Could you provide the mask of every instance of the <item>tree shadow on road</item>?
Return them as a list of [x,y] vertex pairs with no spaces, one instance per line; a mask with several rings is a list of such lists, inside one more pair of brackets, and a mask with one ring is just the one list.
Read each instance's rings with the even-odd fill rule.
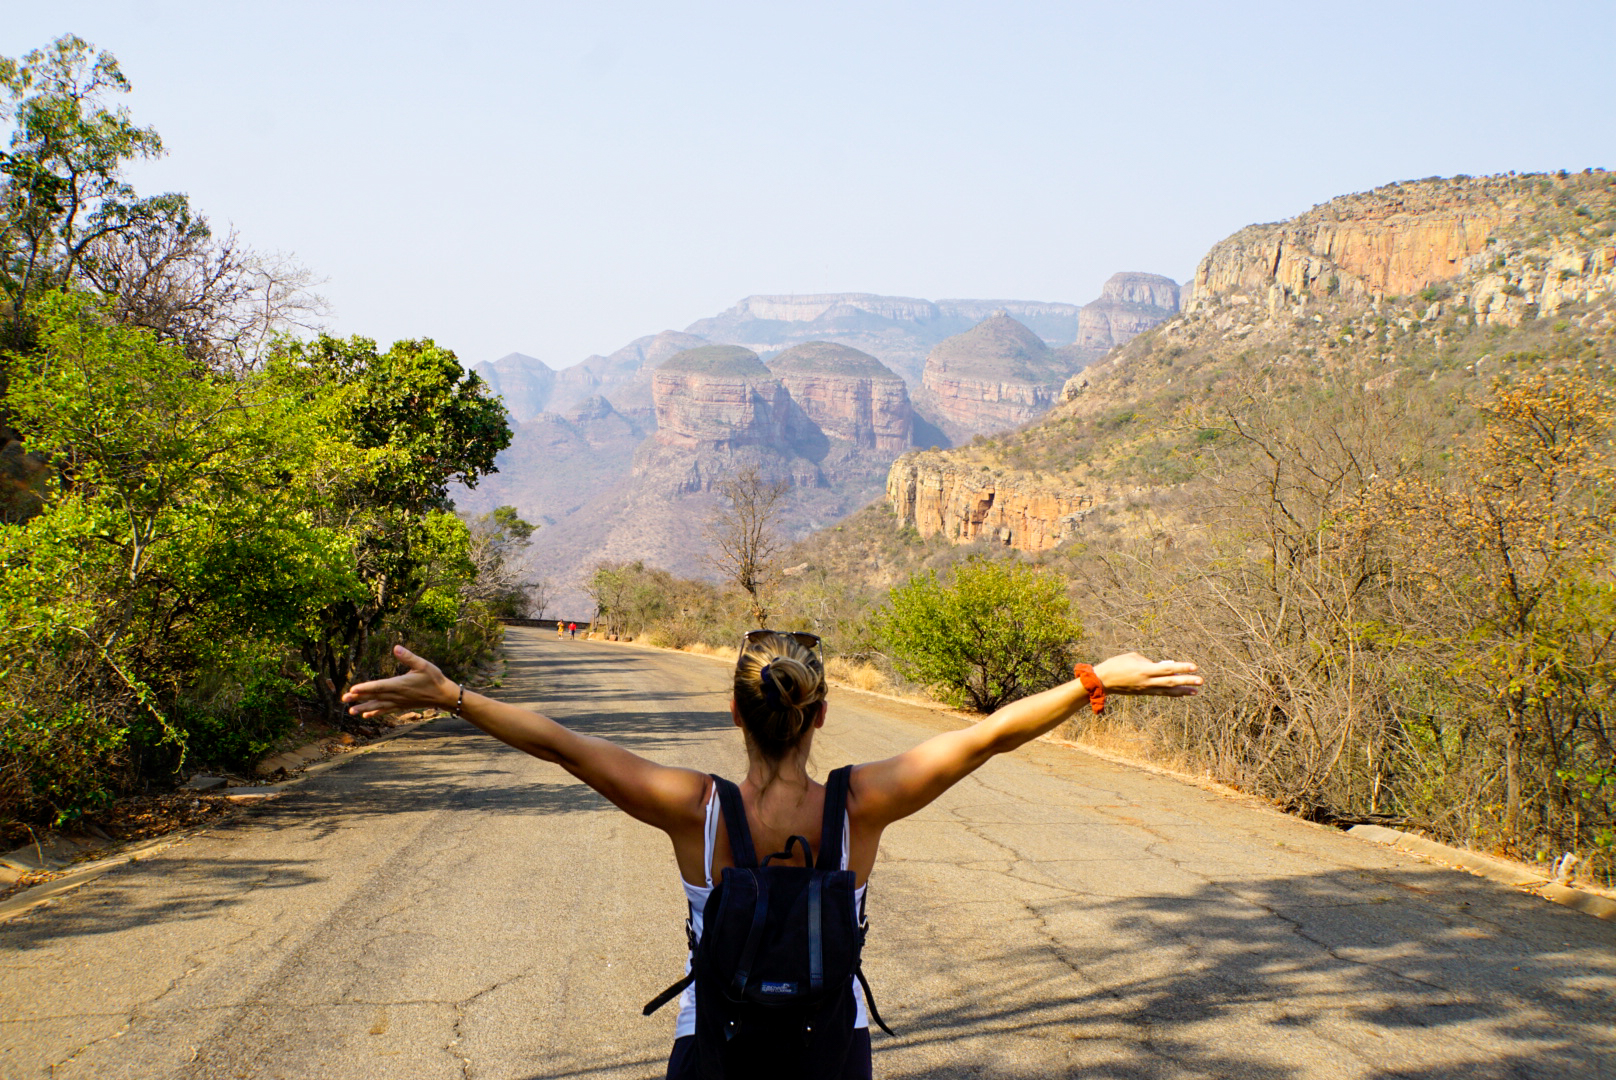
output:
[[[321,883],[323,878],[308,871],[303,860],[226,858],[222,857],[170,860],[160,856],[115,868],[96,880],[81,894],[67,894],[75,902],[62,906],[49,906],[0,926],[0,948],[7,952],[25,952],[51,944],[58,939],[109,934],[152,923],[216,918],[257,890],[298,888]],[[152,890],[149,874],[154,868],[167,871],[168,885],[196,881],[198,888]],[[227,835],[233,822],[215,830]]]
[[[1368,874],[1356,870],[1209,885],[1188,896],[1070,899],[1029,905],[1043,924],[1105,928],[1089,934],[1061,933],[1062,944],[961,962],[953,980],[971,988],[961,999],[889,1006],[887,1018],[901,1034],[897,1040],[876,1037],[877,1076],[905,1080],[971,1076],[1050,1077],[1050,1058],[1064,1059],[1055,1076],[1090,1078],[1230,1077],[1269,1080],[1330,1076],[1417,1080],[1611,1077],[1616,1070],[1616,928],[1461,874],[1434,869]],[[1429,903],[1398,896],[1398,881],[1433,894]],[[1052,952],[1072,975],[1049,980]],[[874,964],[887,979],[902,960]]]

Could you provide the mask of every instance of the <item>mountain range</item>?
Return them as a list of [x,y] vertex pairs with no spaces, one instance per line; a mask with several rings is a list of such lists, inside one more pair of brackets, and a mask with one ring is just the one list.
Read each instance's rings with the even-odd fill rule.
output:
[[557,584],[560,609],[582,618],[590,609],[581,585],[601,560],[643,560],[683,574],[710,575],[701,532],[719,481],[746,466],[795,487],[783,525],[793,538],[838,520],[881,495],[891,460],[913,447],[939,447],[1027,422],[1052,406],[1066,380],[1105,352],[1177,312],[1179,287],[1160,275],[1125,273],[1108,280],[1099,298],[1087,305],[1004,300],[930,300],[851,293],[808,296],[753,296],[682,331],[666,330],[556,372],[535,358],[515,353],[475,368],[504,400],[513,424],[513,443],[498,459],[499,472],[455,499],[462,510],[476,514],[507,503],[542,527],[529,556],[533,572]]

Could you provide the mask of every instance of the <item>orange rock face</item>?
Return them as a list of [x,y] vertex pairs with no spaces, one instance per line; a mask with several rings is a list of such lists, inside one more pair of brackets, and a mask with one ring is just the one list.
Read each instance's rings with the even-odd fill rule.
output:
[[1200,263],[1191,284],[1195,298],[1233,290],[1275,289],[1288,298],[1304,292],[1367,296],[1406,295],[1463,273],[1466,260],[1482,251],[1494,231],[1519,216],[1523,204],[1511,181],[1419,182],[1333,200],[1283,224],[1247,227],[1214,247]]
[[827,436],[844,440],[863,448],[881,451],[901,452],[909,446],[913,424],[913,416],[906,386],[899,377],[882,378],[822,373],[792,372],[780,374],[780,381],[792,399]]
[[1044,414],[1056,399],[1056,391],[1049,386],[1015,381],[1002,381],[978,376],[942,374],[929,367],[923,376],[923,386],[933,394],[937,410],[946,419],[972,432],[994,432],[1018,426]]
[[657,425],[656,440],[665,445],[689,448],[734,449],[746,446],[783,446],[787,440],[784,428],[789,398],[780,382],[771,377],[657,370],[652,385]]
[[940,533],[957,544],[985,537],[1016,549],[1035,552],[1050,549],[1077,531],[1094,502],[1090,495],[1052,490],[1023,476],[999,476],[952,462],[939,452],[910,453],[894,462],[888,474],[887,499],[900,521],[914,526],[924,538]]

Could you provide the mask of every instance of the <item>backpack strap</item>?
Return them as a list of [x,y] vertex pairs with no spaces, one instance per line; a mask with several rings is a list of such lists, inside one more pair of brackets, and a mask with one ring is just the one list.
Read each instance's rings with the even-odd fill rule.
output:
[[673,984],[644,1006],[642,1010],[642,1015],[649,1016],[680,994],[694,981],[695,975],[691,972]]
[[739,788],[731,782],[713,774],[716,791],[719,797],[730,845],[733,862],[736,867],[749,869],[758,867],[758,863],[751,834],[746,818],[744,803]]
[[835,770],[827,777],[820,851],[815,867],[821,870],[838,870],[842,869],[843,840],[847,797],[852,766],[848,765]]
[[894,1033],[882,1019],[879,1014],[867,979],[862,970],[862,964],[855,969],[855,975],[863,990],[869,1016],[888,1036],[894,1036]]

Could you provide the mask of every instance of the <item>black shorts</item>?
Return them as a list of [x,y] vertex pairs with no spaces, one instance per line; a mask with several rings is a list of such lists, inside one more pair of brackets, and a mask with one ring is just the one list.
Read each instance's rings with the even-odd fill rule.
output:
[[[840,1077],[823,1080],[872,1080],[872,1054],[869,1028],[854,1029],[852,1048]],[[669,1061],[666,1080],[688,1080],[695,1075],[694,1036],[686,1036],[676,1040]]]

